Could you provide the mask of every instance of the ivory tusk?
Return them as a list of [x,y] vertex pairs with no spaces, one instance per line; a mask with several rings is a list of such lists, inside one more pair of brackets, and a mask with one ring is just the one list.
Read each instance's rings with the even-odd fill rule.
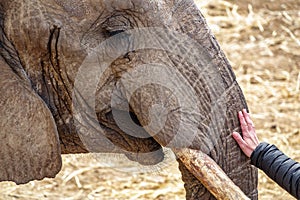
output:
[[208,156],[199,150],[197,150],[186,148],[181,149],[172,149],[177,156],[184,164],[187,168],[209,191],[216,199],[221,200],[249,200],[249,198],[242,192],[240,188],[233,183],[233,182],[218,165],[217,163]]

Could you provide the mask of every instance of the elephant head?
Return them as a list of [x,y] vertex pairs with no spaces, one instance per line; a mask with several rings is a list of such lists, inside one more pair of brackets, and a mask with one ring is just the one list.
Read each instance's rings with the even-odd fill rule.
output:
[[[152,165],[163,162],[165,155],[162,147],[168,147],[176,152],[181,149],[200,150],[213,159],[245,194],[253,199],[257,199],[257,172],[250,164],[230,135],[232,131],[239,129],[239,123],[236,115],[237,111],[247,106],[244,97],[226,58],[200,12],[192,0],[88,0],[84,1],[74,0],[12,0],[8,1],[0,0],[0,66],[1,70],[0,79],[0,109],[1,113],[0,122],[1,129],[0,134],[0,180],[9,180],[19,183],[25,183],[31,180],[55,176],[61,168],[61,153],[104,152],[125,154],[127,158],[145,165]],[[214,198],[187,168],[183,158],[178,160],[187,193],[187,199],[210,199]]]

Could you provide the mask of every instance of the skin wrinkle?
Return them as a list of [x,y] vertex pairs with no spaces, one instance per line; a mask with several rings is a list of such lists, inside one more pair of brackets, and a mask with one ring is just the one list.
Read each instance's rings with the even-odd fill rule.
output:
[[[50,82],[54,90],[54,92],[49,90],[47,86],[46,88],[47,92],[49,98],[47,99],[50,101],[51,98],[54,103],[54,106],[51,105],[50,102],[47,103],[49,103],[48,105],[50,109],[54,116],[58,116],[59,119],[62,119],[62,117],[61,113],[57,111],[57,108],[61,108],[61,106],[58,106],[57,101],[55,97],[55,94],[58,94],[57,88],[58,87],[54,85],[57,84],[53,82],[51,78]],[[64,147],[66,147],[66,145],[62,139],[60,134],[59,136],[59,139]],[[63,119],[62,121],[64,126],[67,127],[67,125]],[[49,69],[50,68],[47,68],[48,74],[50,74]],[[43,78],[47,76],[48,75],[43,74]],[[42,65],[42,69],[46,68],[44,67],[46,66]],[[45,97],[44,98],[45,100]]]
[[[23,70],[22,65],[20,61],[20,58],[18,54],[15,49],[14,45],[7,40],[7,36],[6,36],[2,27],[0,29],[1,29],[0,34],[1,34],[3,38],[1,38],[0,43],[1,52],[0,50],[1,59],[4,59],[5,61],[18,76],[25,81],[29,83],[30,81],[26,75],[25,71]],[[2,25],[0,25],[0,26],[4,26]]]
[[[50,100],[51,102],[50,98],[52,98],[52,95],[50,95],[50,91],[48,87],[48,86],[45,87],[46,91],[46,96],[49,98],[44,97],[44,101],[46,101],[46,104],[49,106],[50,110],[53,109],[50,104]],[[46,77],[46,73],[47,73],[45,69],[45,65],[44,64],[42,60],[40,64],[42,68],[42,79],[45,85],[49,85],[48,84]]]
[[[66,105],[69,103],[66,103],[71,101],[71,96],[69,90],[67,89],[71,87],[69,86],[68,88],[66,85],[67,82],[62,80],[64,80],[63,76],[62,78],[62,73],[61,71],[64,71],[60,69],[60,62],[58,52],[58,46],[59,34],[59,30],[61,29],[58,29],[58,34],[56,39],[55,48],[55,55],[56,65],[58,69],[60,72],[57,72],[59,76],[59,77],[62,81],[63,84],[62,84],[65,90],[64,94],[65,94],[67,95],[63,95],[68,99],[64,99],[63,103],[64,103],[66,108],[69,112],[70,114],[71,112],[70,107]],[[53,67],[55,68],[54,65]]]
[[0,36],[0,45],[1,49],[0,54],[2,56],[1,59],[4,59],[8,65],[10,65],[11,68],[20,78],[29,83],[30,82],[28,78],[27,78],[22,66],[19,55],[15,48],[14,44],[9,41],[4,29],[4,11],[1,9],[4,7],[0,6]]
[[[48,46],[49,55],[49,59],[51,64],[54,71],[58,76],[58,80],[57,78],[51,78],[50,81],[51,84],[53,89],[54,89],[53,94],[59,94],[59,91],[64,91],[64,96],[66,93],[66,96],[61,98],[64,100],[62,100],[55,98],[53,100],[56,110],[55,108],[59,121],[63,122],[62,123],[62,127],[58,127],[59,129],[62,128],[62,130],[60,131],[72,132],[72,124],[65,122],[70,119],[63,116],[66,115],[60,112],[63,108],[67,110],[70,114],[72,113],[70,109],[70,102],[68,105],[67,101],[71,102],[70,101],[70,95],[68,91],[68,88],[63,80],[65,79],[62,76],[59,61],[58,48],[59,31],[60,29],[56,27],[55,26],[50,35]],[[65,149],[66,147],[66,143],[60,136],[60,140]],[[57,83],[61,81],[64,89],[62,90],[59,87]],[[54,52],[52,47],[52,45],[54,40]],[[57,35],[55,32],[57,29],[58,31]],[[50,76],[50,72],[48,68],[48,72]],[[54,97],[57,95],[49,95]],[[74,141],[73,139],[73,143],[77,143]],[[47,86],[46,88],[48,90],[49,90]],[[57,77],[57,76],[54,75],[54,77]],[[56,37],[53,36],[56,35]],[[48,94],[50,94],[49,91]],[[55,113],[54,116],[56,116]]]
[[[48,47],[49,60],[53,70],[54,70],[54,80],[52,77],[50,80],[56,94],[59,94],[59,90],[60,92],[61,90],[58,85],[61,81],[63,88],[64,94],[68,94],[66,95],[67,99],[65,99],[65,95],[64,95],[63,100],[54,101],[55,106],[57,109],[57,113],[65,128],[70,129],[60,111],[63,108],[67,109],[70,115],[72,113],[69,105],[68,107],[71,98],[69,92],[68,88],[71,88],[65,85],[66,83],[63,78],[61,72],[58,55],[58,47],[59,33],[60,29],[56,27],[54,27],[54,28],[51,32],[49,40]],[[53,48],[53,39],[55,42],[54,47],[54,51]],[[58,30],[57,34],[55,34],[57,29]],[[50,74],[49,68],[48,70],[49,74]],[[57,95],[53,95],[51,96],[55,96]],[[64,107],[62,105],[63,103]],[[48,86],[47,89],[48,91]]]

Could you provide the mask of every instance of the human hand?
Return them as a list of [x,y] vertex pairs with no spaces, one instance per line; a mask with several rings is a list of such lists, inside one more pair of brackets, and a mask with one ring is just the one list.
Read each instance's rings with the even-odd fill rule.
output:
[[243,109],[243,111],[239,111],[238,114],[239,119],[240,121],[242,132],[242,136],[237,132],[233,132],[232,135],[239,145],[242,151],[245,153],[247,157],[250,157],[255,148],[258,146],[259,142],[255,131],[255,127],[251,119],[249,114],[247,113],[246,109]]

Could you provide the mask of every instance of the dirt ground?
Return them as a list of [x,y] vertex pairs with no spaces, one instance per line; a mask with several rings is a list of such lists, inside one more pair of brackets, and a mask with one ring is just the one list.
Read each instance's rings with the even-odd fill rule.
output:
[[[245,94],[257,131],[260,140],[275,144],[288,155],[300,162],[300,33],[300,0],[230,0],[226,1],[220,0],[198,0],[197,3],[231,63],[236,74],[239,83]],[[42,181],[33,181],[27,184],[18,186],[10,182],[0,182],[0,199],[108,199],[155,199],[159,200],[166,199],[185,199],[185,193],[180,173],[175,162],[159,168],[153,173],[143,173],[135,174],[116,170],[106,167],[91,156],[77,155],[63,156],[63,168],[55,179],[46,179]],[[261,172],[259,172],[259,199],[266,200],[272,199],[281,200],[294,199]]]

